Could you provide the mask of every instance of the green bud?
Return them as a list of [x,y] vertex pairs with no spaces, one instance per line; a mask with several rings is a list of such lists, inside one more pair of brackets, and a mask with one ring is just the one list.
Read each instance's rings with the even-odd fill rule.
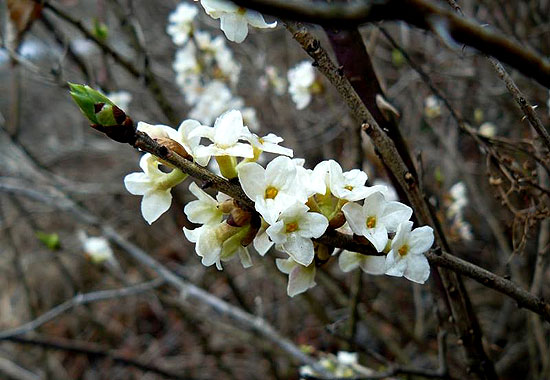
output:
[[36,236],[40,242],[46,246],[49,250],[54,251],[61,249],[61,245],[59,237],[57,233],[48,234],[40,231],[36,231]]
[[81,111],[88,120],[94,124],[105,125],[114,125],[117,123],[103,124],[98,120],[96,113],[96,104],[101,103],[107,105],[114,106],[113,102],[100,92],[86,85],[82,85],[69,83],[70,90],[70,94],[79,107]]
[[104,41],[107,39],[108,35],[108,27],[102,22],[100,22],[96,17],[93,22],[93,34],[100,40]]
[[403,55],[400,50],[396,49],[393,49],[392,52],[391,56],[392,60],[392,64],[397,68],[400,68],[404,63],[405,59]]
[[113,106],[109,104],[104,104],[100,106],[102,107],[96,107],[96,110],[99,109],[97,113],[95,115],[97,120],[97,124],[99,124],[103,126],[113,126],[118,124],[115,119],[113,111]]

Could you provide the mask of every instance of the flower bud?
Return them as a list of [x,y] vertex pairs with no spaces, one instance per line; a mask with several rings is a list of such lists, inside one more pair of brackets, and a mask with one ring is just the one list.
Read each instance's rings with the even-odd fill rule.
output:
[[326,246],[326,245],[315,242],[314,241],[315,261],[317,265],[321,265],[328,261],[330,259],[332,252],[334,248]]
[[336,229],[344,225],[346,221],[345,216],[342,211],[339,211],[330,219],[329,224],[329,228],[334,229]]
[[[76,102],[81,111],[88,120],[94,124],[104,125],[97,118],[96,104],[100,104],[113,106],[114,105],[111,100],[104,95],[88,86],[69,83],[70,90],[70,94],[75,102]],[[115,125],[115,123],[107,125]]]
[[174,140],[169,138],[156,138],[155,140],[161,145],[162,145],[181,156],[186,159],[191,160],[193,160],[193,158],[184,148],[181,144]]
[[251,218],[251,213],[242,209],[238,207],[234,207],[230,212],[229,218],[227,219],[227,223],[232,226],[239,227],[240,227],[244,226],[250,222]]

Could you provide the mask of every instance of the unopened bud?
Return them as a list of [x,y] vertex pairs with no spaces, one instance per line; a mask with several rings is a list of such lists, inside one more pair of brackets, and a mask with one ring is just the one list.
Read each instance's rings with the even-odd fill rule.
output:
[[[94,124],[104,125],[100,122],[99,122],[96,115],[99,110],[96,111],[96,104],[103,104],[102,109],[104,105],[114,105],[111,100],[97,90],[95,90],[88,86],[69,83],[70,90],[70,94],[75,102],[76,102],[81,111],[88,120]],[[117,123],[107,124],[109,125],[113,125]]]
[[342,211],[339,211],[334,217],[333,216],[329,222],[329,228],[334,229],[336,229],[344,225],[346,221],[345,216]]
[[94,110],[100,109],[95,113],[97,123],[103,126],[114,126],[119,124],[115,119],[113,109],[113,105],[109,104],[101,103],[97,103],[99,104],[94,105]]
[[227,214],[229,213],[236,207],[233,199],[229,199],[219,204],[218,209],[223,212],[221,213]]
[[181,144],[174,140],[169,138],[156,138],[155,140],[161,145],[162,145],[181,156],[189,160],[193,160],[193,158],[185,149]]
[[316,264],[320,265],[323,264],[329,260],[331,256],[332,252],[334,248],[326,246],[326,245],[315,242],[314,243],[314,248]]
[[228,217],[227,222],[228,224],[236,227],[240,227],[244,226],[250,222],[251,217],[251,213],[240,208],[236,207],[234,207],[230,212],[229,219]]

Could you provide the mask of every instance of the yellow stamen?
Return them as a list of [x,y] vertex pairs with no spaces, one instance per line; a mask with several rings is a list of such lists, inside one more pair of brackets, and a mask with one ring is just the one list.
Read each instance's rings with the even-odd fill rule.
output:
[[245,10],[247,9],[243,7],[239,7],[237,11],[238,14],[241,15],[245,15],[247,10]]
[[264,196],[265,199],[274,199],[277,195],[279,190],[274,187],[270,186],[266,188]]
[[298,230],[298,223],[294,222],[292,222],[285,225],[287,233],[294,232],[297,230]]
[[367,228],[374,228],[376,227],[376,223],[377,221],[375,216],[371,216],[367,218],[366,224]]
[[398,249],[398,252],[400,256],[406,256],[409,250],[409,246],[406,244],[402,246]]
[[353,186],[349,185],[345,186],[344,188],[350,191],[354,190],[353,189]]

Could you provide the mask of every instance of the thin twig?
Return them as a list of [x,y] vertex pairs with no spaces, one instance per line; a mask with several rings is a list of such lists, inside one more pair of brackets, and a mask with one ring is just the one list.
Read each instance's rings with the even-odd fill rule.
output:
[[119,289],[97,291],[78,295],[49,310],[35,319],[18,327],[2,331],[0,331],[0,340],[15,336],[21,335],[29,332],[35,330],[46,323],[56,318],[60,315],[72,309],[77,306],[107,300],[117,299],[135,295],[152,290],[162,285],[165,281],[162,279],[156,279],[156,280]]
[[148,66],[143,73],[136,67],[132,61],[124,57],[108,44],[97,37],[93,33],[87,29],[81,21],[74,18],[58,6],[47,0],[33,0],[43,4],[45,8],[50,10],[56,15],[78,29],[84,36],[92,41],[102,50],[109,55],[128,72],[137,79],[144,78],[146,86],[151,93],[154,99],[170,123],[174,125],[179,124],[179,119],[175,111],[170,103],[156,77]]
[[244,7],[253,9],[285,19],[316,23],[327,26],[346,28],[354,27],[361,24],[382,21],[401,20],[420,28],[431,31],[439,35],[450,44],[465,44],[512,66],[525,75],[534,79],[550,89],[550,62],[534,51],[480,25],[425,0],[391,0],[340,2],[315,2],[300,0],[291,2],[286,0],[232,0],[237,4]]
[[118,353],[100,345],[84,341],[72,340],[55,337],[48,337],[37,335],[39,336],[28,337],[14,336],[3,339],[15,343],[33,346],[38,346],[47,349],[64,351],[79,354],[85,355],[92,359],[100,358],[110,360],[117,364],[134,367],[142,371],[149,372],[162,376],[169,379],[185,379],[190,380],[189,377],[174,373],[131,357],[127,355]]

